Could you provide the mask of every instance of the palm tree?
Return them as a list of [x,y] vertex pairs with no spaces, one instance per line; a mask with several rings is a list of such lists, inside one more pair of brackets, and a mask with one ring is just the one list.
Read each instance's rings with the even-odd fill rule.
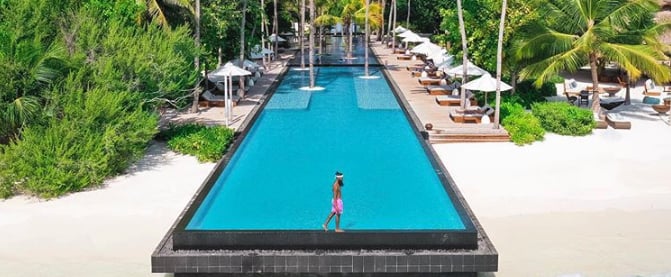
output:
[[[457,0],[458,19],[462,43],[462,53],[463,51],[462,60],[463,69],[462,82],[464,85],[467,81],[467,70],[468,56],[467,41],[463,17],[462,0]],[[466,109],[465,108],[466,101],[465,94],[466,96],[465,89],[462,85],[461,90],[460,103],[462,109]]]
[[[384,24],[382,24],[379,29],[378,32],[377,39],[378,41],[382,41],[383,36],[385,33]],[[381,5],[381,13],[383,16],[383,23],[384,21],[384,17],[386,5],[386,0],[381,0],[380,7]]]
[[274,47],[273,52],[274,50],[274,55],[273,59],[277,59],[278,55],[278,35],[279,37],[278,30],[278,15],[277,0],[274,0],[274,9],[273,28],[273,33],[275,34]]
[[314,0],[310,0],[310,23],[309,46],[309,87],[312,88],[315,86],[314,65],[314,40],[315,26],[314,28],[315,22],[315,9]]
[[500,86],[501,82],[502,60],[503,42],[503,37],[505,22],[506,13],[507,5],[507,0],[502,0],[501,17],[500,21],[498,38],[497,49],[497,55],[496,78],[496,103],[494,124],[494,128],[497,129],[499,128],[500,107],[501,97],[501,90]]
[[[195,12],[194,10],[195,18],[194,16],[195,22],[195,46],[198,50],[200,47],[200,12],[201,14],[200,0],[195,0]],[[196,88],[193,93],[193,97],[191,109],[191,112],[194,113],[198,111],[198,102],[200,94],[200,90]],[[199,54],[195,55],[194,65],[196,70],[200,72],[200,63]]]
[[300,19],[301,23],[299,27],[300,46],[301,54],[301,69],[305,69],[305,60],[304,55],[305,57],[304,44],[304,36],[305,16],[305,9],[306,1],[302,0],[301,3]]
[[[242,3],[243,5],[242,10],[240,30],[240,42],[239,63],[239,67],[242,68],[244,67],[245,53],[245,34],[246,16],[247,4],[247,0],[243,0]],[[239,79],[239,88],[240,93],[242,93],[244,98],[244,78],[242,75]]]
[[644,73],[659,83],[671,81],[671,72],[657,61],[665,58],[662,51],[664,47],[656,36],[669,28],[669,23],[658,24],[653,21],[653,12],[660,10],[656,0],[584,0],[580,1],[550,0],[543,4],[541,9],[543,21],[534,26],[527,26],[527,34],[517,52],[517,56],[534,61],[521,71],[521,77],[537,78],[535,84],[539,86],[550,77],[562,71],[574,72],[585,64],[589,64],[594,91],[592,109],[597,112],[599,108],[598,85],[599,87],[598,75],[599,65],[611,61],[617,62],[634,80],[638,78]]
[[[145,7],[146,7],[147,12],[146,16],[154,20],[158,24],[162,26],[166,26],[170,23],[168,17],[166,14],[166,10],[169,8],[180,8],[189,10],[192,14],[194,11],[191,5],[190,0],[138,0],[137,3]],[[137,21],[141,21],[145,20],[142,17],[146,15],[142,15]]]
[[407,13],[406,24],[406,28],[409,27],[409,22],[411,10],[411,0],[407,0]]
[[[390,30],[391,34],[392,46],[392,51],[394,51],[395,47],[395,37],[394,33],[393,33],[396,28],[397,16],[397,9],[396,0],[391,0],[391,3],[390,14],[394,14],[393,15],[392,25]],[[461,0],[457,0],[459,1]]]

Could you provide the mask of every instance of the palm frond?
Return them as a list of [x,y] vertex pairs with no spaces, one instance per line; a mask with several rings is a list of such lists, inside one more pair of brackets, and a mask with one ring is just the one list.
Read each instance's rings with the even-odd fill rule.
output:
[[557,74],[562,71],[567,71],[571,72],[575,71],[587,62],[587,53],[580,48],[574,48],[567,51],[550,57],[535,63],[530,64],[521,71],[520,76],[524,79],[531,78],[536,79],[535,85],[540,87],[548,78]]
[[621,29],[627,29],[636,22],[652,18],[654,12],[659,10],[659,6],[656,0],[611,0],[609,1],[602,1],[607,4],[601,5],[605,7],[603,12],[604,16],[603,20],[596,24],[611,24],[615,27]]
[[664,55],[652,47],[645,45],[633,45],[609,43],[605,43],[600,46],[600,52],[610,60],[619,63],[629,74],[631,78],[635,80],[639,78],[643,73],[649,76],[657,82],[664,83],[671,81],[671,72],[668,67],[662,65],[659,61],[664,59]]
[[520,42],[515,55],[520,59],[532,59],[538,56],[544,57],[551,56],[564,52],[572,48],[574,43],[579,37],[575,35],[563,33],[538,25],[534,25],[535,30],[527,30],[531,33],[535,35],[534,36],[523,38]]

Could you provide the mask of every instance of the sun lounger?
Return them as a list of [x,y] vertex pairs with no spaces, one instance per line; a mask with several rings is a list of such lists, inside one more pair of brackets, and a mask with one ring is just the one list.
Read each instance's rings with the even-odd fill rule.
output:
[[580,86],[575,79],[566,79],[564,82],[564,94],[568,96],[566,97],[574,96],[578,96],[582,90],[586,89],[585,88]]
[[456,123],[481,123],[481,120],[484,114],[478,111],[471,111],[461,112],[454,110],[455,111],[451,111],[449,115],[452,120]]
[[[211,92],[212,91],[207,90],[201,94],[200,97],[199,105],[206,106],[204,107],[217,106],[224,107],[225,105],[225,97],[222,95],[216,95]],[[232,99],[232,103],[234,107],[239,100],[239,97],[235,94]]]
[[450,89],[452,87],[448,85],[437,85],[439,86],[434,85],[430,85],[426,87],[426,89],[429,95],[451,95],[454,88]]
[[457,81],[456,81],[446,85],[430,85],[426,86],[426,88],[427,92],[431,95],[448,95],[452,94],[455,89],[459,89],[462,85]]
[[404,54],[402,55],[397,56],[397,59],[400,60],[411,60],[413,56],[414,55]]
[[601,113],[594,112],[593,115],[594,115],[594,119],[596,123],[596,129],[607,129],[608,125],[608,124],[605,119],[605,116]]
[[626,120],[621,114],[617,113],[608,113],[606,116],[606,121],[612,128],[617,129],[631,129],[631,122]]
[[419,79],[418,77],[418,82],[423,86],[436,85],[440,85],[441,80],[443,80],[443,79],[427,77],[420,77]]
[[436,102],[441,106],[456,106],[460,105],[460,97],[457,95],[443,95],[439,96],[436,96]]
[[644,93],[642,93],[646,96],[660,96],[662,92],[662,87],[656,85],[653,80],[649,79],[645,81],[644,86]]

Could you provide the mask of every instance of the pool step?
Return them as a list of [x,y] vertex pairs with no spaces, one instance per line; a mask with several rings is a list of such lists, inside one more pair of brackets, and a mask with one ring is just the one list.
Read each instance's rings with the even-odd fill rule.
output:
[[494,133],[429,133],[429,142],[433,144],[444,143],[467,142],[509,142],[510,140],[508,134]]

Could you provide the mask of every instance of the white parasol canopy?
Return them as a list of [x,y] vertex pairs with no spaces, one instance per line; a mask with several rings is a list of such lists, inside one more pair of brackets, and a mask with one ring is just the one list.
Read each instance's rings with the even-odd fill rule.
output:
[[[468,60],[467,67],[467,75],[472,76],[478,76],[483,75],[489,73],[487,71],[473,64],[469,61]],[[450,69],[446,72],[448,74],[460,76],[463,74],[463,65],[460,65]]]
[[425,38],[423,38],[418,35],[414,33],[411,34],[407,36],[402,40],[403,42],[420,43],[425,41]]
[[[474,90],[487,92],[496,91],[496,79],[492,77],[488,72],[479,78],[475,80],[469,82],[463,85],[463,87],[470,90]],[[506,83],[500,82],[500,91],[506,91],[512,89],[512,87]]]
[[226,125],[228,125],[232,118],[232,103],[233,93],[232,76],[243,76],[250,75],[252,73],[237,66],[229,62],[222,66],[221,66],[212,72],[208,75],[208,79],[214,82],[220,82],[224,84],[225,111],[225,115]]
[[402,33],[407,31],[409,30],[401,26],[397,26],[393,31],[395,33]]
[[397,35],[400,37],[404,38],[408,36],[415,35],[416,35],[415,33],[409,30],[406,31],[399,34]]
[[411,53],[422,54],[428,56],[435,53],[439,53],[443,50],[442,49],[441,47],[433,43],[429,42],[423,42],[410,50]]
[[454,61],[454,56],[446,53],[443,53],[439,55],[432,55],[428,57],[433,60],[435,66],[440,70],[445,70],[451,68],[452,65]]
[[278,41],[279,42],[284,42],[287,40],[281,37],[276,35],[277,34],[273,34],[269,36],[268,39],[272,42]]

